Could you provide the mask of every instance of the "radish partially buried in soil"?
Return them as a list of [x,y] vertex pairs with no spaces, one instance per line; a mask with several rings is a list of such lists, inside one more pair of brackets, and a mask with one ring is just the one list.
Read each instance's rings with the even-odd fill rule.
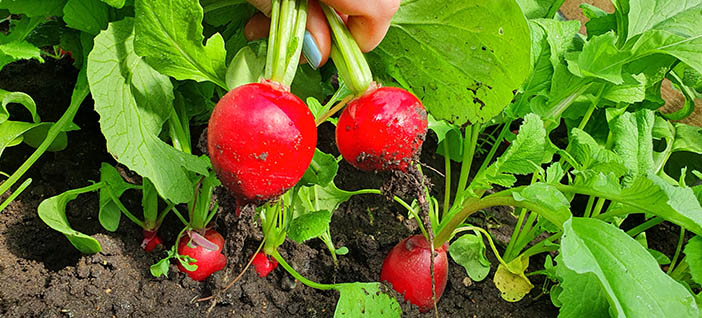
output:
[[382,87],[371,91],[350,102],[339,118],[336,130],[336,140],[337,146],[344,159],[359,169],[367,171],[382,171],[399,170],[405,172],[418,153],[424,140],[428,126],[427,114],[423,105],[414,95],[403,89],[394,87]]
[[[384,261],[380,277],[380,281],[387,281],[398,293],[403,294],[405,299],[418,306],[421,312],[425,312],[433,308],[432,289],[432,279],[430,269],[430,244],[423,235],[414,235],[399,242],[389,253]],[[446,252],[449,248],[447,243],[435,250],[436,254],[434,258],[434,278],[436,299],[437,303],[446,286],[448,275],[448,262]]]
[[261,277],[265,277],[273,270],[277,267],[278,263],[276,260],[271,258],[263,252],[258,252],[254,257],[252,263],[257,274]]
[[271,82],[242,85],[228,92],[217,104],[210,117],[207,136],[208,149],[212,164],[219,178],[240,204],[259,203],[279,196],[296,184],[301,178],[312,160],[317,140],[317,132],[313,115],[302,101],[282,86]]
[[176,263],[180,271],[185,273],[194,280],[201,281],[207,278],[213,273],[223,269],[226,265],[227,258],[221,253],[225,242],[221,234],[211,229],[206,231],[204,238],[215,246],[203,246],[208,244],[197,243],[185,235],[181,238],[177,248],[178,254],[190,256],[197,261],[189,264],[198,266],[193,272],[188,270],[179,262]]

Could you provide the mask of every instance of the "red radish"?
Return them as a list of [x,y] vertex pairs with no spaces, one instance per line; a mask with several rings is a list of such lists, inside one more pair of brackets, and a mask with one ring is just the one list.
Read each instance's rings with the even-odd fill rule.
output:
[[282,194],[293,186],[301,179],[312,159],[317,141],[317,133],[314,118],[305,104],[281,85],[270,82],[242,85],[230,91],[218,102],[211,115],[208,128],[208,148],[213,167],[222,182],[240,203],[257,203],[269,200]]
[[339,118],[336,129],[336,143],[341,154],[348,162],[359,169],[367,171],[384,171],[395,170],[406,171],[408,166],[421,148],[428,127],[427,114],[419,99],[404,89],[393,87],[382,87],[371,91],[349,103]]
[[252,263],[256,272],[257,272],[260,277],[266,277],[270,272],[276,268],[278,264],[277,260],[271,258],[263,252],[260,252],[255,255]]
[[[425,312],[433,308],[432,291],[432,279],[430,271],[430,248],[430,244],[423,235],[415,235],[405,239],[397,244],[389,253],[384,261],[379,280],[390,282],[394,290],[404,295],[405,299],[418,306],[421,312]],[[446,252],[448,248],[448,242],[440,248],[435,250],[437,254],[434,259],[434,271],[435,291],[437,303],[447,284],[448,263]]]
[[189,264],[198,266],[194,271],[189,271],[178,262],[177,265],[180,271],[187,273],[190,278],[197,281],[201,281],[207,278],[213,273],[223,269],[226,264],[226,258],[221,252],[225,242],[223,237],[217,231],[210,229],[205,233],[204,238],[217,246],[217,250],[211,250],[191,242],[192,247],[188,245],[191,239],[186,236],[182,237],[178,245],[178,253],[182,255],[186,255],[191,257],[197,261]]
[[157,231],[153,230],[143,230],[142,232],[143,236],[143,240],[141,244],[141,246],[147,253],[151,253],[157,246],[162,246],[162,242],[161,238],[157,235]]

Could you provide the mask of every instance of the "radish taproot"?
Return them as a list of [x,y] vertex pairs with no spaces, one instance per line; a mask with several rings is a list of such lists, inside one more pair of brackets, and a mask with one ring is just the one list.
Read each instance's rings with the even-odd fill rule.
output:
[[263,83],[253,83],[240,86],[230,91],[216,104],[209,121],[207,141],[211,162],[219,178],[237,200],[239,204],[260,203],[279,196],[296,184],[301,178],[312,160],[317,140],[317,132],[313,115],[302,101],[283,86],[267,81]]
[[222,253],[222,249],[224,245],[225,241],[221,234],[211,228],[205,232],[204,238],[215,246],[203,246],[206,244],[198,244],[186,234],[180,238],[177,251],[181,255],[187,255],[197,261],[188,264],[198,266],[195,270],[189,272],[180,262],[176,263],[180,271],[185,273],[194,280],[201,281],[205,279],[215,272],[222,270],[226,265],[227,258]]
[[252,263],[256,272],[257,272],[260,277],[265,277],[273,270],[277,267],[278,263],[274,258],[271,258],[263,252],[258,252],[254,257]]
[[[431,250],[430,244],[423,235],[415,235],[407,238],[398,243],[389,253],[385,259],[381,271],[380,280],[389,282],[395,291],[403,295],[406,300],[418,306],[421,312],[425,312],[433,308],[431,267],[430,260]],[[436,299],[437,303],[447,284],[448,262],[446,252],[449,248],[447,243],[435,250],[436,254],[434,258],[434,280]]]
[[357,168],[366,171],[382,171],[399,170],[405,172],[418,153],[424,140],[428,125],[426,111],[419,99],[404,89],[393,87],[382,87],[370,91],[350,102],[340,116],[336,128],[336,144],[344,159]]

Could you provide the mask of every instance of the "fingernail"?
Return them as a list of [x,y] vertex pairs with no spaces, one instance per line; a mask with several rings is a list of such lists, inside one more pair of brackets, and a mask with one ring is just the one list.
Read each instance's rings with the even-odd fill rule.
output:
[[305,31],[303,43],[303,48],[302,50],[305,57],[310,65],[313,69],[317,69],[320,65],[321,61],[321,52],[316,43],[313,37],[309,31]]

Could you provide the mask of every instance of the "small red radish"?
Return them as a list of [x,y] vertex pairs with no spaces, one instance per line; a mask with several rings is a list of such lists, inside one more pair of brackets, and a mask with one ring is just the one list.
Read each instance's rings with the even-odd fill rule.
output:
[[198,266],[194,271],[189,271],[183,267],[181,263],[177,261],[177,266],[181,272],[185,272],[191,278],[197,281],[201,281],[207,278],[213,273],[223,269],[225,267],[227,259],[221,252],[225,241],[221,234],[212,229],[206,231],[204,238],[216,246],[216,249],[209,249],[205,246],[201,245],[197,245],[194,241],[188,245],[191,240],[186,233],[180,240],[178,247],[178,254],[190,256],[197,261],[189,264]]
[[427,114],[423,105],[414,95],[403,89],[394,87],[382,87],[371,91],[350,102],[340,116],[336,129],[336,141],[338,149],[346,161],[359,169],[367,171],[380,171],[399,170],[405,172],[408,166],[419,151],[424,140],[428,125]]
[[[404,295],[405,299],[418,306],[421,312],[426,312],[433,308],[431,267],[430,260],[430,244],[423,235],[415,235],[405,239],[397,244],[389,253],[384,261],[379,280],[389,282],[395,291]],[[448,248],[448,242],[440,248],[435,250],[436,254],[434,260],[434,278],[436,299],[438,303],[447,283],[448,263],[446,252]]]
[[301,178],[312,160],[317,140],[317,131],[313,115],[302,101],[281,85],[269,81],[264,83],[253,83],[240,86],[227,93],[217,104],[213,111],[209,121],[207,140],[210,159],[218,177],[240,203],[259,203],[279,196],[296,184]]
[[143,240],[141,244],[141,246],[147,253],[151,253],[154,249],[155,248],[159,246],[162,246],[162,241],[160,237],[158,235],[156,230],[143,230],[142,232],[143,236]]
[[254,257],[252,263],[256,272],[257,272],[260,277],[266,277],[270,272],[276,268],[278,264],[277,260],[271,258],[263,252],[258,252]]

